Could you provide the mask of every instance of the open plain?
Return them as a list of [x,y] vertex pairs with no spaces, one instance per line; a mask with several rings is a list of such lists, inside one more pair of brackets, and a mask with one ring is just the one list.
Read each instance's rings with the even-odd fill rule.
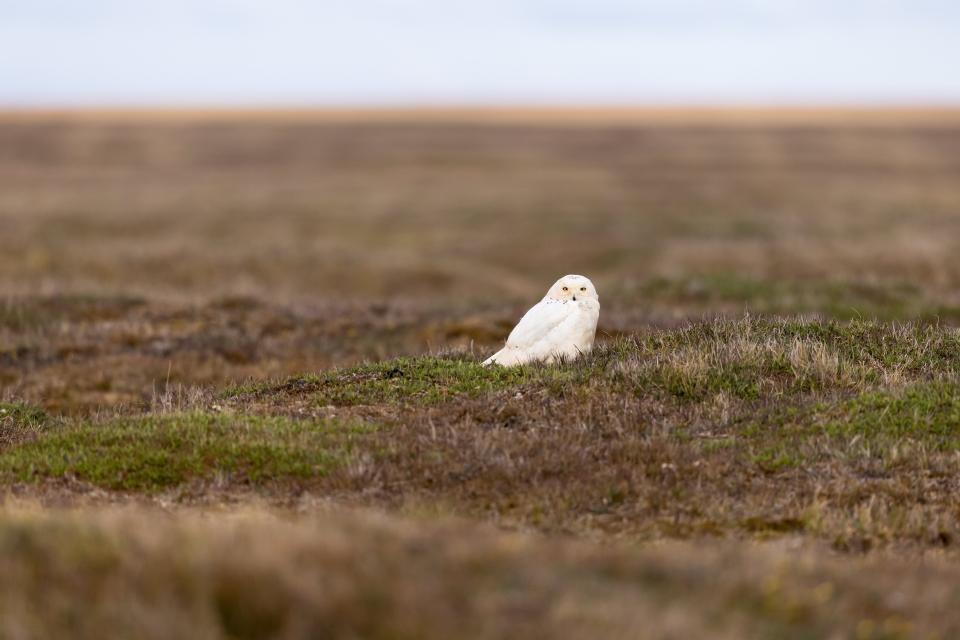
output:
[[[0,528],[0,638],[127,636],[396,638],[505,637],[952,638],[960,634],[960,111],[949,109],[451,109],[382,111],[57,111],[0,113]],[[523,312],[564,272],[589,275],[601,294],[599,345],[588,358],[554,367],[480,368]]]

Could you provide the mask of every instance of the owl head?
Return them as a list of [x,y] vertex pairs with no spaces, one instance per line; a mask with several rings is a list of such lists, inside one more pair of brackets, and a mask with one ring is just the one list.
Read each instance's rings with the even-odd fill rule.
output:
[[596,289],[591,281],[587,277],[579,275],[566,275],[555,282],[547,292],[547,298],[563,301],[578,301],[586,299],[599,300]]

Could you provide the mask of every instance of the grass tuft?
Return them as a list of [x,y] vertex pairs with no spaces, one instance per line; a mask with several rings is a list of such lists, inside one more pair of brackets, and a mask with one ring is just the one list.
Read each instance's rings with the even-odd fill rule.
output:
[[44,429],[52,421],[42,409],[28,404],[16,402],[0,402],[0,446],[18,442]]

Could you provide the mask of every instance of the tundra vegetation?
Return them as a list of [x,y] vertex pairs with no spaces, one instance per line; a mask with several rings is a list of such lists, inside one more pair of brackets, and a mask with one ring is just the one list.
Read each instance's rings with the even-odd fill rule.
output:
[[[515,112],[277,113],[11,113],[0,116],[0,479],[4,496],[0,514],[0,637],[271,637],[759,637],[948,638],[960,635],[960,252],[960,113],[943,111]],[[563,272],[587,273],[598,286],[602,307],[598,345],[589,356],[556,366],[480,367],[525,309]]]

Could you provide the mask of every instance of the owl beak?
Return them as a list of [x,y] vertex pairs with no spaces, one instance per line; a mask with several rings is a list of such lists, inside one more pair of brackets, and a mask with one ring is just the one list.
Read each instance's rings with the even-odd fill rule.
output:
[[576,296],[573,296],[572,300],[575,301],[577,300]]

